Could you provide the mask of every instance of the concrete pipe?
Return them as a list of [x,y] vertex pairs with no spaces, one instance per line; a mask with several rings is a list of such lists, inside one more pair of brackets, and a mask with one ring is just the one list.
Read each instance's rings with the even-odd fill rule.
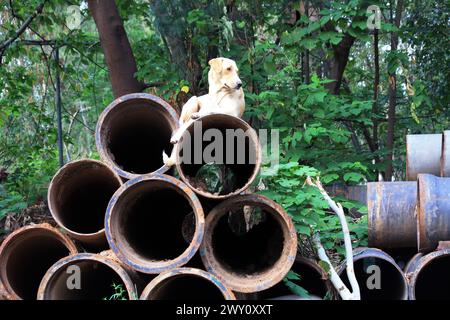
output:
[[52,265],[45,274],[39,286],[38,295],[38,300],[136,300],[138,296],[136,285],[129,273],[117,262],[110,258],[98,254],[82,253],[64,258]]
[[106,165],[99,161],[87,159],[83,159],[68,163],[57,172],[50,183],[48,191],[48,203],[51,214],[58,225],[74,238],[78,240],[91,249],[96,248],[104,249],[107,245],[104,232],[104,217],[109,200],[116,190],[122,185],[122,181],[118,175]]
[[258,300],[263,300],[267,299],[276,300],[308,300],[306,299],[318,300],[322,299],[330,292],[333,296],[334,292],[334,288],[329,279],[327,274],[316,261],[302,256],[297,256],[291,270],[300,276],[300,280],[292,280],[295,284],[300,286],[308,292],[310,297],[304,298],[294,295],[284,281],[280,281],[279,283],[272,287],[256,294]]
[[[204,264],[208,271],[214,274],[229,287],[235,291],[247,293],[265,290],[281,281],[290,269],[296,257],[297,241],[297,235],[291,219],[280,205],[261,195],[250,194],[236,196],[224,201],[214,208],[207,216],[204,240],[201,247],[201,254]],[[242,211],[247,218],[243,220],[244,228],[237,230],[231,222],[236,220],[236,215],[240,215]]]
[[[257,134],[246,122],[239,118],[223,114],[215,114],[205,116],[197,120],[187,128],[180,142],[177,146],[177,170],[182,180],[199,195],[212,199],[224,199],[239,194],[248,188],[255,179],[259,171],[262,157],[259,141]],[[204,187],[202,181],[198,181],[197,172],[207,163],[213,163],[226,166],[224,170],[235,177],[234,183],[230,186],[225,187],[219,192],[213,192]]]
[[143,174],[156,173],[165,173],[169,168],[163,165],[162,154],[165,149],[166,154],[171,154],[172,146],[170,142],[172,133],[178,126],[178,116],[174,108],[160,98],[150,94],[142,93],[134,93],[122,96],[116,99],[103,111],[98,120],[95,133],[97,149],[103,161],[111,167],[117,174],[126,179],[131,179]]
[[203,301],[235,300],[233,292],[228,288],[218,279],[212,274],[202,270],[193,268],[177,268],[161,274],[151,281],[144,290],[140,298],[142,300],[152,300]]
[[421,173],[426,173],[439,176],[441,171],[442,138],[442,134],[411,134],[406,136],[406,179],[414,182],[417,178],[417,175]]
[[[142,176],[126,182],[114,195],[109,203],[105,219],[105,229],[108,242],[115,255],[124,263],[137,271],[149,274],[154,274],[185,265],[194,255],[198,249],[202,240],[204,231],[204,215],[202,207],[195,193],[182,182],[170,176],[153,174],[155,175]],[[193,233],[188,243],[183,235],[183,224],[185,217],[193,212]]]
[[418,181],[419,198],[418,207],[418,249],[422,252],[434,250],[437,246],[439,241],[450,240],[450,178],[442,178],[427,174],[418,174]]
[[448,271],[450,267],[450,249],[444,249],[421,256],[419,255],[414,257],[407,270],[407,276],[409,280],[409,296],[410,300],[450,300],[450,274]]
[[5,239],[0,248],[0,282],[2,282],[5,288],[7,298],[15,300],[23,299],[26,300],[32,300],[36,299],[40,281],[49,267],[60,259],[71,254],[75,254],[77,250],[73,242],[65,235],[55,228],[47,224],[38,224],[23,227],[13,232]]
[[417,183],[412,181],[410,182],[371,182],[367,184],[368,229],[368,234],[369,246],[386,249],[389,248],[404,248],[417,246],[417,229],[416,214],[417,192]]
[[[408,287],[406,278],[403,272],[396,263],[393,258],[386,253],[378,249],[372,248],[359,248],[354,250],[354,269],[356,277],[360,287],[361,296],[361,300],[408,300]],[[337,271],[339,275],[348,288],[351,288],[348,279],[346,271],[346,265],[344,262]]]

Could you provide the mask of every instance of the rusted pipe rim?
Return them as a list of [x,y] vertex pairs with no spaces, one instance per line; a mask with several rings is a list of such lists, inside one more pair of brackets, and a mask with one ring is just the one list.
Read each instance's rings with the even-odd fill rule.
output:
[[[361,271],[358,267],[359,260],[370,259],[375,259],[380,260],[393,268],[391,271],[395,270],[395,277],[399,277],[396,280],[400,280],[403,290],[399,290],[400,295],[390,299],[407,300],[408,298],[408,284],[405,275],[392,257],[381,249],[361,247],[354,249],[353,261],[356,277],[360,286],[361,293],[361,297],[364,301],[364,291],[369,292],[375,292],[377,293],[381,290],[385,290],[391,293],[391,291],[386,289],[386,284],[392,284],[393,282],[389,282],[383,281],[383,274],[380,275],[381,282],[381,289],[367,289],[367,282],[362,282],[357,273]],[[344,261],[339,267],[337,271],[340,276],[348,287],[349,285],[346,270],[346,264]],[[375,270],[371,273],[363,274],[368,277],[374,274]],[[382,294],[381,299],[389,299]],[[396,287],[394,288],[398,290],[400,288]]]
[[[126,179],[132,179],[142,175],[136,173],[130,172],[118,165],[111,154],[107,145],[109,137],[104,136],[107,134],[105,126],[110,119],[112,113],[119,108],[123,108],[134,102],[141,102],[143,107],[153,108],[150,112],[153,116],[160,115],[167,123],[169,133],[167,137],[167,140],[169,144],[171,132],[175,131],[178,127],[178,115],[176,111],[172,106],[162,99],[153,95],[145,93],[133,93],[124,95],[114,100],[101,114],[98,120],[96,127],[95,137],[97,149],[102,160],[112,168],[120,176]],[[160,151],[156,152],[161,159],[162,166],[150,172],[146,172],[142,174],[158,173],[161,174],[167,172],[170,168],[162,163],[162,148]],[[148,127],[152,127],[150,123]],[[168,149],[165,153],[169,153]]]
[[[262,159],[262,154],[259,139],[256,132],[248,123],[241,119],[236,117],[224,114],[210,114],[202,117],[193,122],[187,129],[183,137],[189,133],[194,137],[193,130],[195,122],[205,122],[209,121],[214,123],[214,125],[203,129],[214,128],[224,126],[222,129],[228,129],[227,123],[231,129],[241,129],[247,132],[250,140],[249,144],[250,150],[255,157],[255,164],[237,164],[237,166],[253,166],[251,173],[245,183],[232,192],[227,194],[213,194],[195,187],[191,182],[185,172],[184,167],[180,160],[180,153],[176,152],[177,159],[176,162],[176,167],[181,179],[192,189],[198,194],[204,197],[212,199],[224,199],[229,198],[242,192],[248,188],[255,179],[259,172]],[[180,142],[177,145],[177,149],[180,150],[186,140],[182,138]],[[191,153],[193,155],[195,151]],[[224,152],[224,157],[226,156]]]
[[[109,244],[115,255],[124,263],[133,269],[145,273],[153,274],[161,272],[184,265],[192,258],[198,249],[203,238],[205,221],[202,207],[200,202],[196,195],[189,187],[179,180],[163,174],[154,174],[150,175],[143,175],[128,181],[118,189],[109,202],[105,218],[105,227],[106,237]],[[154,190],[172,190],[176,192],[188,202],[194,213],[195,217],[195,231],[192,239],[189,245],[182,254],[173,259],[156,260],[143,258],[130,246],[129,242],[122,240],[119,236],[117,230],[118,226],[112,224],[114,215],[119,214],[115,211],[122,198],[123,199],[136,188],[145,184],[159,184],[165,186]],[[180,237],[182,231],[180,227]]]
[[[20,253],[18,250],[23,243],[27,241],[34,245],[27,254],[30,258],[28,262],[33,264],[25,266],[20,265],[14,268],[16,272],[20,267],[33,268],[35,272],[38,267],[38,258],[44,258],[38,253],[45,254],[49,254],[48,249],[43,242],[44,238],[53,239],[68,251],[64,254],[58,254],[54,253],[54,259],[50,258],[49,264],[42,267],[42,276],[50,265],[66,255],[77,254],[77,249],[71,239],[55,228],[46,223],[43,224],[30,225],[20,228],[11,233],[3,242],[0,248],[0,280],[3,284],[4,288],[10,299],[19,300],[23,298],[16,291],[13,287],[14,286],[10,281],[8,274],[8,267],[11,257],[16,256]],[[42,248],[42,253],[38,250]],[[24,273],[29,271],[22,270]],[[63,248],[58,248],[59,251]],[[24,258],[19,258],[23,261]],[[21,278],[25,276],[23,274]],[[37,284],[39,284],[39,278]],[[36,292],[37,294],[37,285]]]
[[[416,287],[418,282],[426,269],[430,267],[430,265],[439,261],[442,259],[450,259],[450,249],[444,249],[432,252],[421,257],[410,267],[407,274],[409,281],[408,289],[409,293],[409,299],[412,300],[423,298],[424,297],[417,297]],[[435,274],[437,282],[427,282],[430,286],[430,291],[437,290],[436,286],[439,284],[446,286],[446,290],[448,290],[448,279],[441,279],[447,274],[448,276],[448,271],[445,271],[442,275],[438,274]],[[445,297],[432,297],[427,299],[449,299],[449,294]],[[435,272],[436,272],[436,270],[432,270]]]
[[[200,249],[201,256],[207,271],[214,274],[229,287],[235,291],[246,293],[261,291],[270,287],[281,281],[291,268],[296,258],[297,242],[297,235],[291,219],[280,205],[269,199],[261,195],[249,194],[251,195],[239,195],[224,201],[215,207],[208,215],[206,219],[206,226],[204,239]],[[260,208],[267,214],[282,232],[282,249],[276,260],[270,267],[266,267],[256,272],[240,274],[228,266],[219,258],[213,244],[213,238],[215,230],[222,218],[233,209],[238,209],[247,206]],[[236,256],[231,258],[237,260],[244,258],[240,256]]]
[[[86,253],[79,253],[81,254],[72,255],[64,258],[58,261],[50,267],[42,279],[38,292],[38,300],[46,300],[51,299],[49,290],[51,290],[55,280],[57,281],[62,272],[66,269],[67,278],[74,273],[72,272],[68,272],[67,267],[83,263],[88,263],[99,264],[106,267],[115,273],[121,280],[129,300],[135,300],[137,297],[136,287],[133,282],[130,276],[120,264],[114,261],[114,260],[98,254]],[[83,279],[83,271],[80,269],[80,275]],[[81,291],[83,288],[83,281],[81,281]],[[71,290],[67,289],[71,291],[80,291],[75,289]],[[68,278],[65,282],[63,283],[68,283]],[[58,298],[55,300],[62,300]]]
[[117,188],[123,184],[122,180],[110,167],[99,161],[91,159],[81,159],[79,160],[71,161],[58,170],[51,180],[48,190],[47,198],[49,209],[53,218],[60,227],[74,238],[83,242],[92,243],[101,243],[104,239],[104,229],[102,224],[100,224],[100,229],[95,232],[79,232],[67,226],[61,217],[62,211],[56,203],[58,199],[57,192],[64,193],[57,188],[62,188],[67,189],[67,185],[70,183],[70,179],[75,176],[76,177],[81,174],[80,170],[93,170],[92,174],[99,174],[94,170],[100,168],[110,175],[111,181],[114,180],[117,182]]
[[[155,278],[146,286],[141,295],[140,300],[155,300],[151,298],[152,292],[156,290],[167,282],[168,279],[174,279],[173,282],[178,277],[190,276],[199,278],[204,279],[209,282],[217,288],[220,292],[225,300],[236,300],[234,293],[221,282],[217,277],[212,274],[200,269],[192,268],[177,268],[172,270],[164,272],[159,275]],[[188,290],[192,291],[192,296],[195,296],[195,293],[198,288],[185,288]]]

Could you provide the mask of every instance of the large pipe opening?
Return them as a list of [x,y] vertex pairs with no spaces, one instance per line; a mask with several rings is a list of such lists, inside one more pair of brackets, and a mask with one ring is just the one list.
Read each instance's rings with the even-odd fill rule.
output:
[[[270,270],[280,258],[283,250],[284,237],[282,227],[277,219],[269,213],[262,211],[262,216],[260,221],[249,229],[238,233],[234,230],[230,222],[234,215],[241,215],[242,209],[230,211],[228,215],[223,215],[219,220],[212,231],[212,246],[215,257],[223,266],[231,272],[243,274],[256,274]],[[241,224],[245,224],[244,218]]]
[[[112,248],[117,251],[135,268],[137,264],[143,268],[139,271],[150,273],[162,272],[150,269],[159,262],[168,263],[177,259],[193,250],[192,256],[198,247],[199,230],[203,228],[203,212],[197,199],[192,192],[175,184],[176,179],[167,176],[160,180],[151,176],[146,180],[139,181],[122,190],[118,196],[110,211],[109,220],[111,236],[109,240]],[[183,230],[187,215],[192,215],[193,229],[187,240]]]
[[[127,300],[136,298],[127,290],[133,285],[130,279],[124,278],[119,272],[109,265],[99,260],[84,258],[68,261],[54,270],[49,270],[50,274],[41,285],[42,295],[41,299],[48,300]],[[79,276],[79,283],[75,278]],[[121,267],[115,266],[116,269]]]
[[297,241],[296,235],[291,220],[279,205],[261,195],[240,195],[223,202],[214,208],[207,216],[205,235],[202,247],[202,258],[205,266],[220,278],[232,289],[239,292],[250,292],[261,291],[270,287],[282,280],[291,267],[295,258]]
[[76,252],[75,246],[67,239],[55,230],[42,227],[26,228],[13,235],[5,240],[5,244],[0,252],[1,270],[1,277],[7,288],[9,288],[17,298],[27,300],[35,300],[37,296],[38,288],[42,278],[50,266],[60,259]]
[[97,147],[103,160],[115,168],[118,173],[123,177],[130,179],[137,175],[151,173],[163,167],[162,155],[163,151],[170,155],[172,148],[170,141],[172,132],[176,127],[177,117],[174,109],[164,101],[154,96],[147,94],[131,94],[116,99],[102,114],[97,125]]
[[[235,117],[222,114],[215,114],[203,117],[190,126],[180,142],[177,168],[181,178],[200,195],[210,198],[224,198],[242,192],[253,182],[259,170],[261,160],[259,142],[255,131],[244,121]],[[214,174],[224,177],[221,188],[214,188],[208,184],[207,179],[199,171],[212,163],[205,157],[210,155],[215,159],[218,160],[214,162],[218,165]],[[205,131],[215,133],[213,138],[206,138]],[[201,129],[197,133],[195,129],[196,125]],[[217,139],[216,134],[221,137]]]
[[[331,287],[327,285],[326,274],[316,262],[307,260],[306,258],[300,258],[295,261],[291,269],[294,272],[301,278],[298,280],[291,280],[294,284],[299,286],[306,290],[311,297],[317,297],[324,298]],[[272,287],[259,293],[258,294],[258,299],[272,299],[285,296],[290,296],[296,294],[282,281]]]
[[450,255],[443,255],[430,260],[424,265],[419,270],[415,280],[414,287],[413,289],[416,300],[450,300]]
[[210,280],[194,274],[179,274],[163,280],[156,285],[144,298],[147,300],[171,300],[184,301],[188,300],[209,301],[216,301],[225,300],[222,291]]
[[55,176],[50,185],[48,195],[48,199],[50,210],[55,220],[73,236],[79,240],[88,242],[92,239],[91,235],[98,232],[98,237],[104,237],[103,233],[104,225],[104,217],[109,200],[116,190],[120,187],[121,183],[120,177],[115,174],[110,168],[100,162],[92,160],[80,160],[69,163],[61,169]]
[[[379,257],[373,256],[368,257],[356,257],[354,263],[355,275],[360,287],[361,297],[362,300],[403,300],[407,299],[407,286],[405,278],[401,270],[391,262]],[[343,268],[340,273],[341,278],[349,289],[350,286],[345,268]]]

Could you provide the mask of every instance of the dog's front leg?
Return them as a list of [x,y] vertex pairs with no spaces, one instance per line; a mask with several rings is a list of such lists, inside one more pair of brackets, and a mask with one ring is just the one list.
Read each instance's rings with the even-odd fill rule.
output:
[[194,121],[193,119],[189,119],[188,121],[183,124],[182,124],[171,138],[170,142],[173,144],[174,144],[178,143],[186,130]]

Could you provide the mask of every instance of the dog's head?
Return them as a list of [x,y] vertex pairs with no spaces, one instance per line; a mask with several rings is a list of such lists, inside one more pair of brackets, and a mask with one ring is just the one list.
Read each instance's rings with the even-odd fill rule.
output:
[[239,90],[242,86],[242,82],[238,74],[238,68],[236,64],[233,60],[226,58],[220,57],[209,60],[209,64],[211,67],[209,73],[209,77],[213,82],[217,84],[221,87],[224,87],[230,90]]

